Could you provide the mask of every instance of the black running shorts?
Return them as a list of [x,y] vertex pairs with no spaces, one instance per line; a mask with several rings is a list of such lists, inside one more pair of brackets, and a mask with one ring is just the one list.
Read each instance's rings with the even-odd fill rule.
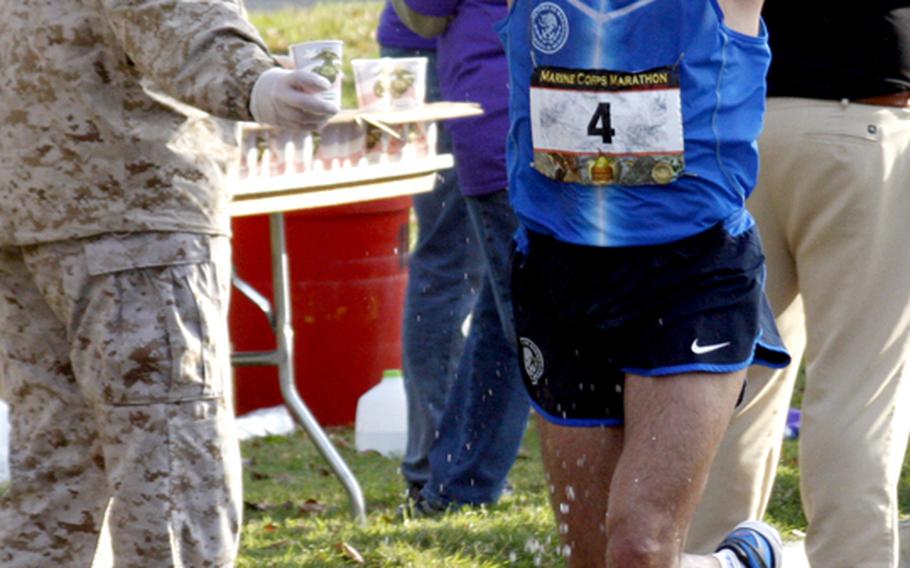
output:
[[662,376],[696,372],[725,373],[741,370],[754,362],[774,367],[787,366],[790,357],[782,345],[764,291],[764,258],[756,229],[733,236],[720,225],[683,240],[661,245],[607,248],[571,244],[529,231],[527,253],[516,252],[512,272],[512,296],[524,381],[536,410],[553,423],[578,426],[619,425],[623,420],[623,385],[625,375]]

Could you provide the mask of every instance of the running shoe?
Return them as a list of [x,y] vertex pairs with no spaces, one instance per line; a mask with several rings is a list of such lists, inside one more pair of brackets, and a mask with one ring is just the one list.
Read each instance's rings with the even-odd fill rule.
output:
[[782,541],[778,531],[768,524],[760,521],[745,521],[733,529],[724,539],[716,550],[730,549],[746,568],[780,568],[782,563],[781,558]]

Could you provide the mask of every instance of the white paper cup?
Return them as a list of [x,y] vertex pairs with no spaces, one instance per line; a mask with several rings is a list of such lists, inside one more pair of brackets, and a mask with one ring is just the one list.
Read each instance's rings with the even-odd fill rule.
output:
[[399,109],[408,109],[423,105],[425,101],[426,89],[427,57],[415,57],[413,58],[390,58],[388,72],[389,95],[392,108]]
[[289,49],[296,68],[311,71],[324,77],[332,83],[332,88],[317,95],[324,100],[335,104],[340,107],[341,103],[342,79],[343,42],[339,40],[321,40],[292,44]]
[[365,110],[382,110],[391,108],[391,101],[389,89],[389,59],[385,58],[373,59],[355,59],[351,61],[354,74],[355,89],[359,108]]

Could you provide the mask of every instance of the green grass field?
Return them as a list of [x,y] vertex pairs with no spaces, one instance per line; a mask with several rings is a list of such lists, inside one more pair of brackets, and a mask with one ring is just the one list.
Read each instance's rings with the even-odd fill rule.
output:
[[[246,518],[239,566],[246,567],[334,567],[361,565],[379,567],[441,567],[562,566],[557,534],[546,499],[547,492],[534,428],[530,428],[510,479],[515,491],[494,507],[450,514],[440,519],[401,520],[395,511],[402,499],[403,487],[397,461],[372,453],[358,454],[353,448],[351,428],[334,428],[329,435],[362,484],[368,508],[368,527],[358,527],[351,518],[346,493],[304,434],[259,439],[244,444]],[[780,529],[786,540],[798,539],[806,525],[799,502],[799,473],[796,461],[797,443],[787,440],[767,518]],[[904,512],[910,512],[910,469],[905,468],[901,498]]]

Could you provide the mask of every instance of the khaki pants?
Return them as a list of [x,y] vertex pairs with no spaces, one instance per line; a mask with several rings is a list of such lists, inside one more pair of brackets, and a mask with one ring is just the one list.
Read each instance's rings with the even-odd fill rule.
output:
[[230,367],[226,321],[231,253],[227,239],[188,234],[139,233],[0,250],[0,396],[10,403],[12,483],[0,509],[0,567],[90,567],[104,514],[108,507],[115,567],[232,567],[237,549],[241,510],[240,460],[228,395]]
[[[907,363],[910,350],[910,110],[804,99],[771,98],[761,143],[762,171],[759,184],[749,204],[762,232],[768,264],[767,290],[783,337],[797,362],[804,354],[807,367],[800,444],[801,495],[809,526],[805,545],[812,566],[820,568],[892,568],[898,564],[898,507],[896,490],[910,427],[910,374]],[[761,517],[765,513],[777,464],[785,419],[798,366],[794,365],[778,373],[757,367],[750,370],[746,401],[733,420],[710,475],[707,491],[690,533],[689,548],[709,551],[739,520]]]

